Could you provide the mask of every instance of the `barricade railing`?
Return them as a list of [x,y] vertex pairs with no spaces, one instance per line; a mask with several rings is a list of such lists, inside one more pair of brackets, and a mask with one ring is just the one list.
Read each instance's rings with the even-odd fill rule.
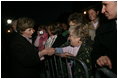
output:
[[102,68],[98,68],[96,72],[96,76],[95,74],[96,78],[100,78],[104,76],[106,79],[106,77],[109,78],[117,78],[117,75],[110,70],[105,67],[100,67]]
[[44,74],[40,77],[51,78],[74,78],[75,76],[74,71],[77,71],[73,68],[75,68],[77,64],[81,66],[82,67],[84,72],[86,73],[84,74],[87,79],[89,77],[88,70],[87,66],[86,65],[83,61],[79,60],[74,57],[68,57],[64,58],[66,57],[62,57],[54,55],[52,56],[47,56],[46,55],[45,60],[42,61],[42,67],[43,65],[42,70],[42,74]]

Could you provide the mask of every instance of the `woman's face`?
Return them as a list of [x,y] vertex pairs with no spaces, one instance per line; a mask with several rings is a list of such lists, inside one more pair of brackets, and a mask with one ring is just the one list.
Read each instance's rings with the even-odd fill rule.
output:
[[28,38],[31,38],[33,33],[34,33],[34,29],[32,28],[27,28],[26,30],[22,32],[22,35]]
[[79,45],[80,37],[78,37],[72,34],[74,33],[70,32],[70,34],[68,38],[70,40],[70,44],[75,47],[76,46],[78,46]]

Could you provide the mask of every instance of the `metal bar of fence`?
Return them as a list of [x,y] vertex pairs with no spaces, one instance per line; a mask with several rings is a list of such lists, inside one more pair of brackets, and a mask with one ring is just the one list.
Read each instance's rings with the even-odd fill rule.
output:
[[53,62],[51,56],[49,61],[51,62],[49,63],[51,67],[50,70],[51,68],[50,72],[51,71],[50,73],[52,73],[52,76],[50,77],[55,77],[54,69],[53,68]]
[[[55,70],[56,74],[55,72],[56,75],[54,76],[58,77],[59,73],[58,75],[58,71],[57,66],[58,68],[56,60],[56,56],[54,56],[54,62]],[[53,66],[53,68],[54,68],[54,67]]]
[[85,63],[80,60],[78,60],[82,66],[85,72],[86,78],[90,78],[89,77],[88,69]]
[[[51,56],[53,57],[49,57],[45,64],[47,64],[47,67],[49,68],[44,68],[48,70],[46,70],[47,74],[46,72],[47,77],[57,78],[55,77],[59,78],[58,77],[62,78],[66,77],[70,78],[74,77],[73,74],[72,69],[69,63],[70,63],[70,60],[73,61],[77,62],[79,64],[83,67],[83,69],[85,72],[86,77],[88,78],[89,77],[88,73],[88,69],[85,63],[73,57],[64,58],[62,59],[61,57],[57,56]],[[64,75],[66,74],[69,76]],[[71,64],[73,65],[72,62]],[[66,64],[63,64],[64,63]],[[65,68],[67,69],[64,69]]]
[[63,70],[61,57],[59,57],[59,62],[61,73],[63,79],[64,77],[64,71]]
[[43,63],[45,64],[45,68],[46,74],[45,74],[47,78],[49,78],[51,73],[50,74],[51,70],[50,72],[49,60],[47,60]]
[[69,64],[68,59],[66,59],[66,63],[68,72],[68,77],[71,78],[72,78],[72,73],[71,68]]
[[108,69],[104,67],[100,68],[98,68],[96,72],[96,78],[100,78],[101,76],[101,72],[109,78],[117,78],[117,75],[113,73],[113,72]]
[[68,57],[68,59],[71,59],[79,63],[83,68],[85,72],[86,78],[89,78],[89,75],[87,66],[83,61],[79,60],[74,57]]

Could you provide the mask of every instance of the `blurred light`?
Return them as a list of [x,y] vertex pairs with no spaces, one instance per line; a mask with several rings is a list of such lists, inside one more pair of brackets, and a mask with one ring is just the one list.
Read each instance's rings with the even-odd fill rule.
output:
[[12,32],[10,31],[12,30],[7,30],[8,33]]
[[7,33],[11,33],[11,29],[9,29],[8,28]]
[[86,10],[85,12],[84,10],[84,14],[87,14]]
[[10,20],[9,18],[7,21],[7,24],[11,24],[12,22],[11,18]]

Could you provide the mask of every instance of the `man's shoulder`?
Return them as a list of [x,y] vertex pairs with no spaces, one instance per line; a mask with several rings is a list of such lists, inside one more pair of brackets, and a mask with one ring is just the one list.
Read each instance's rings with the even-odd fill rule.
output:
[[115,20],[110,20],[108,21],[103,24],[97,29],[97,33],[101,34],[113,31],[116,29],[116,24]]

